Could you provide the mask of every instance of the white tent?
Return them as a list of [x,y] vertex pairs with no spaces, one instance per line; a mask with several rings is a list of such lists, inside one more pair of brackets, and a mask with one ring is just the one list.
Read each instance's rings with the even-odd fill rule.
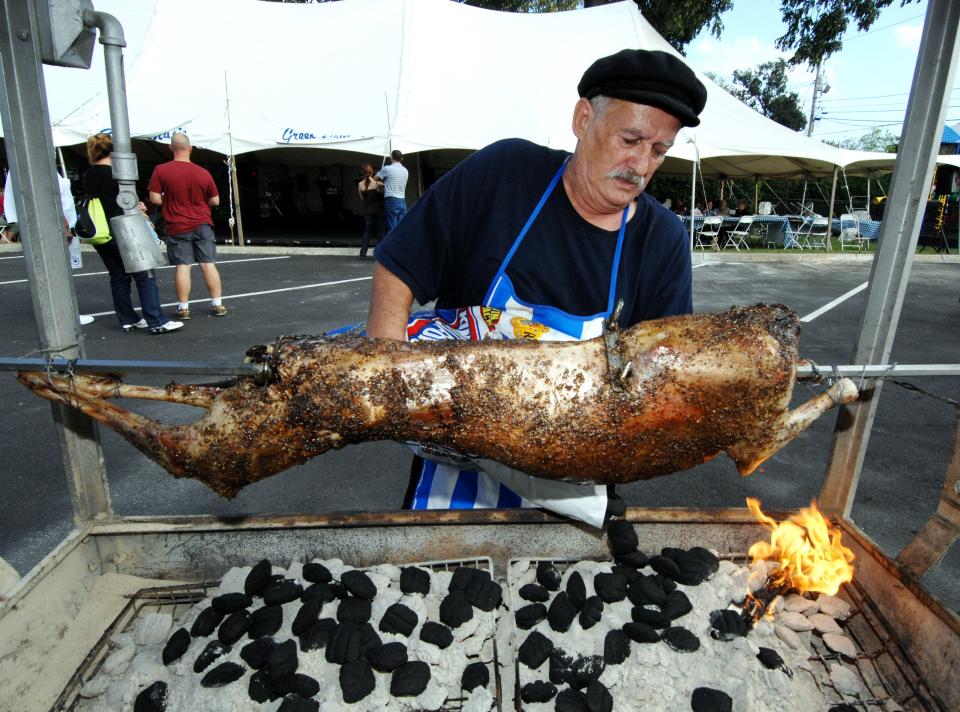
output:
[[[226,154],[289,146],[306,146],[379,155],[395,147],[407,153],[440,148],[476,149],[503,137],[520,136],[551,147],[572,149],[575,140],[569,127],[578,81],[585,68],[597,58],[630,46],[674,52],[628,1],[584,10],[546,14],[513,14],[479,9],[444,0],[355,0],[307,5],[231,0],[100,0],[95,7],[118,17],[126,31],[125,63],[131,131],[137,137],[166,141],[174,130],[185,129],[196,145]],[[699,127],[682,131],[665,172],[690,174],[690,162],[700,157],[704,174],[737,177],[828,174],[851,158],[847,152],[808,138],[768,120],[702,76],[710,96]],[[45,67],[45,75],[55,142],[59,145],[75,144],[110,125],[100,48],[90,71]]]

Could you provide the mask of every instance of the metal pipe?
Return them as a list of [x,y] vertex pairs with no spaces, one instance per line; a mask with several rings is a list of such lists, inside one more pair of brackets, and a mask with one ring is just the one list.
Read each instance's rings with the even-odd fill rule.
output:
[[90,359],[66,359],[18,358],[0,357],[0,371],[24,371],[51,370],[59,372],[94,373],[143,373],[171,375],[206,375],[263,377],[271,371],[265,363],[247,363],[225,364],[191,361],[157,361]]
[[866,365],[820,365],[816,366],[804,364],[798,366],[796,372],[798,379],[805,380],[820,376],[831,377],[835,375],[852,379],[861,378],[907,377],[947,376],[955,377],[960,375],[960,364],[908,364]]
[[[906,119],[891,183],[890,193],[871,273],[864,315],[852,359],[853,363],[876,364],[887,362],[893,345],[923,215],[923,203],[930,181],[936,156],[935,143],[941,132],[958,55],[957,36],[960,23],[960,4],[954,0],[929,0]],[[882,381],[877,381],[860,400],[839,408],[833,444],[819,500],[825,511],[848,516],[851,510],[878,403]]]

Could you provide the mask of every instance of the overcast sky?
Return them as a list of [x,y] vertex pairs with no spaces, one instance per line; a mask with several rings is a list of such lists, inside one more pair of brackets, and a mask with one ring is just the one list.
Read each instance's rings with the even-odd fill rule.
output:
[[[869,32],[860,34],[852,24],[845,37],[843,49],[825,62],[826,80],[831,89],[822,97],[823,116],[815,125],[812,136],[826,140],[839,140],[859,137],[878,126],[899,136],[915,67],[927,2],[923,1],[900,7],[898,1],[884,10]],[[733,69],[752,68],[763,62],[774,60],[786,54],[776,49],[775,40],[784,33],[779,4],[770,0],[735,0],[734,9],[722,16],[725,28],[720,40],[704,32],[687,47],[687,59],[698,71],[710,71],[731,81]],[[814,80],[814,73],[804,66],[790,73],[789,89],[798,93],[805,114],[809,116]],[[960,79],[955,73],[954,86],[948,101],[946,124],[953,125],[960,123]]]

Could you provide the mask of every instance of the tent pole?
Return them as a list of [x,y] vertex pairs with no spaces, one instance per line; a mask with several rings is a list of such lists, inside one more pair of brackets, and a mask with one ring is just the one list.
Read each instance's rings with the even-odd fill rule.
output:
[[834,208],[835,196],[838,178],[839,167],[835,165],[833,176],[830,201],[828,215],[828,228],[827,232],[828,236],[827,243],[827,250],[832,252],[832,221],[834,214]]
[[754,185],[755,191],[753,207],[754,207],[754,213],[757,213],[759,206],[760,189],[759,180],[759,176],[755,175],[754,181]]
[[801,202],[800,215],[803,215],[806,208],[806,199],[807,185],[808,181],[805,177],[802,196]]
[[[245,243],[244,233],[242,223],[242,217],[240,211],[239,189],[238,182],[236,175],[236,165],[235,156],[232,144],[232,130],[227,70],[224,73],[226,115],[228,126],[228,137],[230,153],[229,160],[229,166],[231,181],[231,209],[234,215],[238,233],[237,244],[242,247]],[[233,235],[233,224],[234,220],[231,220],[231,242]]]

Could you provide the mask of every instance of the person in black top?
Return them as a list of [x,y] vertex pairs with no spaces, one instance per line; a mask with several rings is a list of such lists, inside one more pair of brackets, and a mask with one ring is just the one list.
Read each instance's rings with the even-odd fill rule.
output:
[[[136,329],[148,329],[153,334],[169,333],[183,327],[183,322],[168,319],[161,311],[159,292],[152,270],[127,275],[116,239],[109,236],[90,240],[108,270],[113,304],[123,332],[130,332]],[[99,198],[107,219],[120,215],[123,211],[117,204],[118,186],[113,178],[111,164],[112,139],[109,135],[100,133],[87,138],[87,152],[90,165],[83,177],[84,194],[89,199]],[[133,307],[131,295],[131,276],[136,283],[143,316],[139,316]],[[146,209],[141,202],[141,211]]]

